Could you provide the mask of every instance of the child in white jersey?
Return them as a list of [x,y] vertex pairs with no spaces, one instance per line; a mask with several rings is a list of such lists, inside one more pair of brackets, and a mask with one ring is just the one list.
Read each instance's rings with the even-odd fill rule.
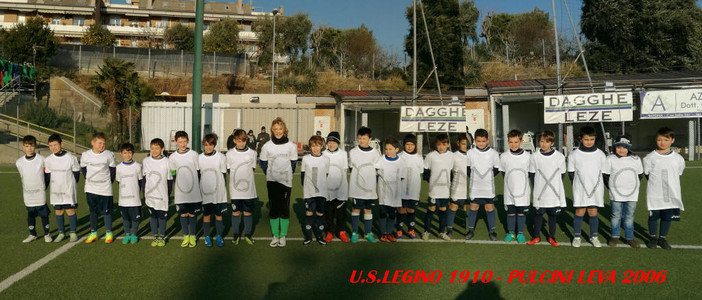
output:
[[200,176],[199,158],[198,153],[188,147],[189,139],[188,134],[184,131],[177,131],[175,135],[175,141],[178,148],[176,152],[172,153],[169,157],[169,166],[175,182],[175,192],[174,201],[176,205],[176,210],[180,218],[181,227],[184,237],[180,247],[195,247],[197,240],[197,217],[202,211],[202,199],[198,180]]
[[41,155],[35,153],[36,145],[36,137],[28,135],[23,138],[22,144],[26,155],[17,159],[16,164],[22,183],[23,194],[23,198],[27,211],[27,222],[30,235],[21,242],[26,243],[31,242],[37,239],[36,224],[36,218],[40,216],[44,233],[44,239],[47,243],[53,241],[49,233],[50,228],[49,221],[49,209],[46,203],[46,196],[45,191],[48,183],[44,174],[44,162],[45,158]]
[[533,239],[526,243],[529,245],[534,245],[540,241],[540,234],[542,226],[544,213],[548,215],[548,221],[549,235],[548,242],[555,247],[560,247],[555,238],[557,221],[557,217],[566,206],[565,193],[563,183],[564,176],[566,172],[566,163],[564,155],[552,148],[555,140],[555,135],[552,131],[546,130],[541,133],[539,137],[539,143],[540,149],[531,155],[529,166],[529,175],[533,191],[533,205],[535,209],[535,215],[532,235]]
[[507,213],[507,228],[508,232],[504,240],[506,242],[510,242],[516,238],[518,243],[525,243],[524,228],[527,214],[529,210],[531,195],[531,191],[529,185],[529,177],[528,173],[530,160],[530,154],[521,148],[523,135],[522,131],[515,129],[508,131],[508,142],[509,150],[501,154],[500,159],[500,170],[502,173],[504,182],[503,195],[505,209]]
[[290,199],[292,188],[293,175],[297,162],[298,157],[296,144],[288,140],[288,130],[286,125],[282,118],[277,118],[273,120],[271,128],[272,135],[270,141],[266,142],[261,149],[260,156],[260,163],[263,170],[266,175],[269,200],[270,214],[270,221],[273,237],[269,247],[286,247],[286,238],[289,226],[290,208]]
[[[673,129],[665,127],[658,130],[656,137],[657,149],[648,154],[643,160],[644,172],[647,178],[646,197],[649,214],[648,222],[650,238],[646,246],[653,249],[658,246],[669,251],[671,247],[667,241],[667,235],[671,226],[671,221],[680,221],[680,211],[684,210],[682,198],[680,178],[685,168],[685,161],[681,155],[670,149],[675,140]],[[660,232],[658,229],[660,219]]]
[[205,238],[205,247],[213,247],[211,236],[211,216],[215,215],[216,242],[219,247],[224,246],[222,234],[224,228],[223,215],[227,210],[228,203],[226,185],[227,161],[225,156],[221,153],[215,150],[217,144],[218,138],[216,134],[211,133],[204,136],[202,143],[204,152],[199,155],[198,163],[201,171],[200,182],[200,188],[203,204],[203,230]]
[[353,208],[351,216],[352,224],[352,233],[351,242],[354,243],[358,241],[359,235],[360,214],[362,209],[364,216],[364,224],[365,238],[372,243],[377,242],[372,233],[372,219],[373,221],[372,209],[375,205],[377,200],[377,187],[375,166],[380,157],[378,151],[369,146],[371,139],[371,129],[366,127],[361,127],[357,133],[358,146],[349,151],[349,166],[351,170],[349,190],[349,197],[353,199]]
[[467,151],[468,151],[467,135],[459,135],[457,142],[457,149],[453,154],[453,166],[451,176],[451,192],[450,203],[447,212],[447,231],[443,238],[449,239],[452,232],[455,219],[458,209],[463,209],[467,214],[466,201],[468,197],[468,169],[467,165],[468,161]]
[[303,197],[306,209],[303,227],[304,238],[303,245],[309,245],[312,241],[313,231],[317,241],[321,245],[327,245],[323,236],[324,230],[324,212],[328,198],[328,190],[327,177],[329,172],[330,164],[330,159],[322,154],[322,150],[324,146],[324,140],[321,136],[315,135],[309,139],[308,144],[312,152],[304,156],[302,160],[301,171],[301,181],[303,188]]
[[583,218],[586,210],[589,216],[590,241],[594,247],[602,247],[598,237],[598,227],[599,223],[598,214],[598,207],[604,207],[604,188],[602,170],[607,170],[607,161],[605,153],[595,146],[596,134],[595,129],[590,126],[583,126],[580,131],[580,146],[569,154],[568,159],[568,173],[573,189],[573,205],[575,209],[573,228],[574,228],[574,238],[572,244],[573,247],[580,247],[581,241],[581,230]]
[[163,152],[165,144],[163,140],[158,137],[150,141],[150,156],[146,157],[143,161],[144,193],[145,203],[150,213],[150,226],[154,239],[151,244],[152,247],[163,247],[166,243],[165,236],[167,215],[169,203],[169,198],[172,191],[173,179],[168,158],[164,156]]
[[488,146],[489,140],[488,132],[484,129],[478,129],[475,133],[475,141],[476,147],[467,152],[468,160],[468,175],[470,179],[469,193],[470,203],[467,220],[467,224],[468,230],[466,234],[466,241],[470,240],[474,235],[474,230],[477,219],[477,214],[481,204],[484,206],[487,219],[490,240],[497,241],[497,236],[495,230],[495,226],[496,214],[494,210],[495,186],[494,178],[499,172],[499,153]]
[[230,175],[229,182],[229,195],[231,200],[232,218],[233,244],[238,245],[241,239],[240,228],[241,219],[243,214],[244,232],[244,241],[250,245],[254,244],[252,236],[253,223],[252,216],[255,207],[255,203],[257,196],[254,171],[256,166],[257,154],[255,149],[252,149],[247,146],[248,138],[245,131],[241,129],[237,129],[233,134],[233,140],[235,147],[229,150],[226,155],[227,161],[227,166]]
[[396,235],[397,238],[403,238],[402,229],[405,223],[407,224],[407,236],[411,239],[416,239],[415,226],[415,210],[418,204],[421,190],[424,167],[424,160],[421,154],[417,152],[417,137],[413,134],[407,134],[404,139],[404,151],[399,154],[406,167],[405,169],[406,173],[401,192],[402,196],[402,207],[398,209],[398,213],[396,223],[397,230]]
[[629,138],[623,135],[616,137],[614,144],[615,153],[608,156],[608,169],[603,170],[603,179],[606,186],[609,190],[611,209],[612,209],[611,220],[611,237],[607,245],[614,247],[620,238],[620,228],[623,227],[625,234],[625,243],[634,248],[638,248],[638,244],[634,239],[634,214],[638,200],[640,181],[643,176],[643,168],[641,159],[630,150],[632,146]]
[[77,220],[76,211],[77,205],[77,186],[80,176],[80,165],[76,157],[72,154],[62,149],[63,145],[61,137],[57,134],[52,134],[47,141],[52,154],[44,160],[44,164],[45,172],[49,178],[50,186],[50,202],[54,207],[59,234],[53,242],[60,242],[65,238],[64,223],[64,219],[63,215],[65,211],[69,219],[70,241],[75,243],[78,239],[76,234]]
[[442,133],[437,135],[435,142],[435,151],[430,152],[424,160],[424,180],[429,181],[429,201],[424,220],[425,226],[425,230],[422,235],[422,239],[429,240],[433,219],[433,215],[437,208],[439,209],[439,237],[446,239],[447,236],[445,232],[446,224],[446,212],[450,196],[450,183],[451,185],[450,175],[453,168],[453,154],[449,149],[449,138],[447,134]]
[[348,168],[348,156],[347,152],[339,148],[340,144],[340,134],[334,131],[329,133],[327,139],[327,148],[323,153],[330,161],[330,167],[327,180],[329,195],[325,210],[326,228],[327,232],[325,240],[328,243],[332,241],[335,233],[342,242],[349,242],[350,240],[347,236],[345,229],[346,223],[346,206],[348,199],[348,189],[349,189],[347,172]]
[[129,143],[125,143],[120,148],[120,154],[124,160],[116,166],[116,174],[115,179],[118,183],[119,189],[118,205],[122,216],[123,224],[125,235],[121,244],[126,244],[130,243],[134,244],[138,242],[138,235],[137,235],[139,224],[141,220],[141,190],[143,190],[144,184],[142,166],[133,160],[134,146]]
[[376,165],[378,176],[378,195],[380,207],[380,222],[381,236],[380,240],[383,242],[395,242],[396,238],[392,235],[395,222],[396,211],[402,206],[402,197],[401,190],[403,185],[402,182],[406,173],[405,168],[405,162],[397,155],[400,148],[399,142],[394,138],[387,138],[384,143],[385,154],[383,158],[379,159]]
[[116,166],[114,154],[110,150],[105,150],[106,138],[105,134],[99,131],[93,135],[91,142],[92,149],[86,151],[81,155],[80,162],[81,169],[85,179],[85,188],[86,198],[90,212],[90,227],[91,233],[85,241],[85,243],[93,243],[98,239],[97,230],[98,219],[99,215],[103,216],[106,232],[105,239],[105,243],[113,243],[112,226],[113,194],[112,184],[115,179]]

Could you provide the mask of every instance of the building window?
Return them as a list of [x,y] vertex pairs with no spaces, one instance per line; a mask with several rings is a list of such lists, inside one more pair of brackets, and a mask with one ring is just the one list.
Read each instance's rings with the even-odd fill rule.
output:
[[121,20],[119,16],[110,16],[109,21],[109,25],[114,26],[120,26],[121,24]]
[[243,27],[243,31],[251,31],[252,28],[251,25],[244,25]]
[[133,18],[132,20],[131,18],[131,27],[139,27],[139,20],[137,18]]
[[85,17],[80,16],[74,16],[73,19],[73,25],[84,26],[85,24]]
[[59,25],[61,24],[61,20],[63,18],[60,16],[54,16],[53,15],[51,24],[55,25]]
[[131,41],[131,47],[138,47],[138,40],[136,38],[132,38]]
[[168,27],[169,23],[169,19],[167,17],[163,17],[159,25],[161,27]]
[[184,19],[182,17],[179,21],[181,25],[188,26],[189,26],[189,22],[190,23],[188,19]]

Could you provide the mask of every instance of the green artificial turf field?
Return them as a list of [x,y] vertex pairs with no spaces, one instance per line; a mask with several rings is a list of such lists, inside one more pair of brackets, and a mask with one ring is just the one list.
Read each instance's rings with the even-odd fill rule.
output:
[[[20,242],[27,236],[26,213],[21,197],[21,182],[13,166],[0,167],[1,194],[0,201],[0,254],[2,265],[0,272],[0,299],[57,297],[62,298],[190,298],[201,297],[290,298],[394,298],[401,297],[461,298],[475,296],[486,298],[552,297],[589,298],[595,297],[696,298],[702,252],[702,236],[697,229],[702,228],[701,205],[696,196],[702,192],[699,179],[702,175],[701,163],[689,163],[682,180],[685,206],[681,222],[674,222],[668,238],[674,249],[670,251],[606,246],[609,236],[609,202],[600,212],[600,239],[605,245],[598,250],[587,244],[578,249],[569,246],[572,235],[572,207],[559,217],[557,238],[562,246],[558,248],[545,245],[530,246],[504,243],[506,217],[498,194],[498,242],[488,243],[487,230],[482,209],[473,244],[462,243],[466,216],[458,213],[452,242],[440,241],[434,234],[430,241],[344,244],[337,240],[325,246],[302,246],[300,220],[305,214],[298,177],[293,188],[291,222],[288,245],[284,248],[269,248],[267,239],[270,233],[266,206],[265,177],[259,172],[256,178],[260,198],[254,218],[256,243],[253,247],[244,243],[234,247],[228,239],[224,247],[205,248],[202,238],[202,228],[198,225],[200,239],[197,248],[180,248],[180,228],[171,205],[167,233],[171,239],[164,248],[152,248],[147,212],[138,232],[144,239],[134,246],[120,244],[123,233],[119,211],[114,212],[115,244],[105,244],[103,237],[95,244],[45,243],[41,238],[27,245]],[[570,283],[520,283],[518,279],[508,282],[512,270],[537,270],[537,278],[546,270],[575,271]],[[391,272],[385,281],[392,282],[395,270],[441,271],[439,282],[379,283],[387,269]],[[647,215],[643,183],[641,199],[637,208],[635,230],[637,241],[643,245],[647,232]],[[78,234],[83,237],[90,231],[82,177],[79,185]],[[606,277],[613,276],[615,283],[578,283],[580,272],[585,271],[584,282],[592,270],[602,270]],[[627,270],[648,272],[648,278],[632,276],[632,281],[650,281],[654,282],[623,283]],[[354,269],[358,278],[369,280],[368,272],[376,269],[378,278],[371,283],[350,283]],[[421,233],[426,202],[422,200],[417,218]],[[469,270],[468,282],[459,282],[462,270]],[[53,214],[50,218],[52,237],[57,235]],[[225,217],[225,231],[231,238],[229,217]],[[502,179],[497,176],[497,193],[502,194]],[[51,260],[41,258],[55,256],[62,247],[69,248]],[[454,283],[450,283],[453,270],[458,270]],[[586,219],[583,229],[584,235],[590,230]],[[473,282],[474,271],[480,271],[477,282]],[[532,215],[528,215],[527,228],[532,225]],[[486,271],[492,271],[492,279],[488,281]],[[439,224],[435,219],[433,233]],[[27,275],[25,270],[37,269]],[[105,234],[102,226],[98,233]]]

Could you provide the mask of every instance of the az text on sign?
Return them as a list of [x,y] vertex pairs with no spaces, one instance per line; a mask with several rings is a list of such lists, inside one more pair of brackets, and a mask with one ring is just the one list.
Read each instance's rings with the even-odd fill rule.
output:
[[607,122],[632,121],[633,117],[633,97],[631,92],[611,92],[607,93],[559,95],[544,96],[544,122],[547,124],[572,123],[597,122]]
[[695,118],[702,117],[702,89],[689,89],[685,90],[641,92],[641,119],[683,118]]
[[462,106],[401,106],[400,132],[465,132],[466,120],[465,108]]

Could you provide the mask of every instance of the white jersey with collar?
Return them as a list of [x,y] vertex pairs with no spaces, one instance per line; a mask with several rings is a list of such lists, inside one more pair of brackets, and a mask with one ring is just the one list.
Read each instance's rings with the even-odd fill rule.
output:
[[35,154],[33,158],[28,160],[25,155],[16,160],[16,164],[22,183],[23,195],[23,199],[25,206],[30,207],[42,206],[46,204],[46,194],[45,192],[46,188],[44,178],[44,162],[45,158],[39,154]]

